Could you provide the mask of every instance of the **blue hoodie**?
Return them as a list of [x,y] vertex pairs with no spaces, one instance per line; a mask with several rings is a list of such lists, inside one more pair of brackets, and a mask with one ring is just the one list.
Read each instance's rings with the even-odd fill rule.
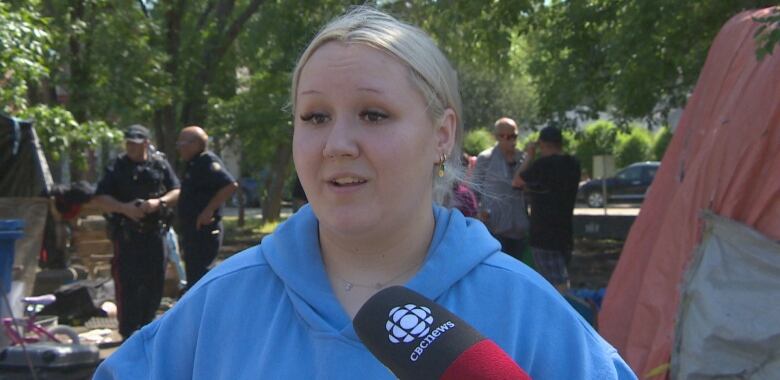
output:
[[[96,379],[390,379],[396,378],[360,342],[346,313],[333,293],[321,260],[318,239],[318,222],[310,207],[305,206],[258,245],[233,256],[211,271],[162,317],[136,333],[100,366],[95,375]],[[500,346],[534,379],[633,379],[637,378],[614,349],[600,337],[542,277],[521,263],[501,252],[499,243],[492,238],[482,223],[462,215],[459,211],[434,206],[436,226],[424,265],[406,285],[450,310]]]

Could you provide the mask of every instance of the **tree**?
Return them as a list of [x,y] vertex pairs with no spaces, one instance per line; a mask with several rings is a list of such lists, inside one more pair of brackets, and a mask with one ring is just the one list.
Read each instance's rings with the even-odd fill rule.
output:
[[593,175],[593,157],[597,155],[606,155],[613,154],[613,147],[616,141],[618,133],[618,129],[613,122],[603,120],[599,120],[585,127],[578,140],[575,155],[580,162],[582,169],[587,171],[589,175]]
[[618,168],[624,167],[636,162],[649,161],[652,157],[652,139],[650,134],[644,127],[637,125],[631,125],[628,132],[618,133],[617,140],[614,149],[615,163]]
[[662,160],[666,150],[673,137],[673,135],[669,127],[665,126],[657,131],[654,137],[653,142],[652,149],[653,155],[655,160],[660,161]]
[[51,42],[51,35],[46,31],[47,26],[46,20],[33,9],[22,7],[13,10],[10,5],[0,2],[0,102],[3,112],[10,113],[26,109],[28,104],[27,97],[30,85],[39,81],[48,74],[47,57]]
[[468,63],[454,63],[459,65],[460,85],[463,103],[464,125],[465,129],[491,127],[498,118],[504,116],[512,118],[517,122],[521,130],[526,129],[531,125],[538,124],[537,119],[536,100],[530,78],[527,74],[527,46],[521,37],[516,36],[510,50],[506,68],[496,71],[485,65],[472,65]]
[[527,51],[524,39],[515,32],[516,26],[528,11],[532,10],[532,1],[509,1],[493,2],[457,0],[434,1],[426,0],[388,2],[384,8],[398,17],[419,27],[429,33],[452,62],[459,74],[463,106],[462,120],[466,129],[490,127],[501,116],[511,117],[522,125],[535,124],[536,108],[533,89],[525,68],[525,55]]
[[[60,87],[65,97],[61,99],[79,123],[95,119],[103,120],[117,128],[134,123],[143,123],[150,118],[151,112],[157,105],[169,101],[170,95],[164,91],[164,84],[171,81],[160,68],[165,56],[150,45],[150,35],[154,33],[155,25],[146,19],[137,2],[101,0],[75,0],[61,1],[45,0],[40,4],[41,12],[51,20],[50,29],[55,38],[56,59],[50,63],[53,68],[48,89],[42,91],[53,92],[53,87]],[[51,104],[58,99],[40,99]]]
[[780,43],[780,6],[775,6],[768,16],[753,19],[756,21],[763,24],[758,29],[754,37],[758,46],[756,52],[756,56],[759,61],[763,59],[767,55],[771,55],[776,44]]
[[495,144],[495,139],[490,131],[481,127],[480,129],[473,129],[466,133],[463,142],[463,151],[469,155],[474,156],[491,147]]
[[[62,154],[69,151],[82,153],[73,155],[74,167],[82,171],[87,168],[86,157],[83,152],[92,150],[105,141],[116,141],[119,135],[103,121],[77,120],[69,110],[55,104],[51,96],[39,96],[40,92],[53,92],[53,84],[57,71],[50,68],[56,67],[60,55],[54,52],[57,45],[55,39],[57,34],[52,26],[52,20],[43,16],[36,8],[40,4],[33,2],[16,8],[0,3],[0,76],[0,100],[3,105],[3,112],[14,113],[23,118],[34,120],[43,149],[48,158],[56,162]],[[44,98],[49,104],[37,103]]]
[[88,169],[87,155],[82,153],[93,151],[99,146],[103,144],[116,147],[121,141],[123,134],[102,121],[90,121],[79,123],[69,111],[59,106],[50,107],[45,105],[37,105],[25,110],[23,117],[35,120],[35,127],[47,157],[54,162],[58,161],[65,152],[83,152],[79,154],[71,155],[73,168],[82,172]]
[[454,62],[459,69],[462,64],[468,67],[482,67],[494,70],[497,77],[504,74],[503,70],[507,69],[515,36],[515,27],[532,8],[534,2],[539,0],[502,1],[442,0],[382,1],[382,8],[410,23],[418,26],[430,34],[448,57]]
[[265,0],[207,0],[193,1],[178,0],[161,3],[148,13],[156,28],[151,43],[167,55],[163,65],[164,71],[171,81],[167,91],[171,94],[170,101],[154,110],[153,123],[160,147],[170,156],[174,153],[174,142],[179,129],[187,125],[202,124],[207,120],[210,94],[235,95],[235,43],[249,22],[253,20]]
[[565,111],[576,110],[594,119],[597,111],[610,111],[620,118],[647,118],[656,122],[664,117],[670,109],[682,106],[696,81],[712,40],[723,24],[732,16],[745,9],[774,5],[775,1],[749,0],[699,1],[653,0],[594,0],[572,1],[555,0],[541,3],[521,28],[526,32],[531,50],[530,72],[539,91],[540,113],[546,117],[565,118]]
[[266,3],[262,11],[238,39],[235,60],[241,74],[236,93],[232,96],[221,97],[211,96],[208,123],[215,126],[223,125],[222,134],[239,140],[244,156],[244,170],[256,176],[262,168],[268,172],[266,183],[261,185],[266,194],[262,204],[265,221],[279,220],[282,197],[292,169],[292,119],[290,111],[290,92],[291,74],[299,54],[321,26],[328,20],[344,11],[353,2],[347,1],[279,0]]

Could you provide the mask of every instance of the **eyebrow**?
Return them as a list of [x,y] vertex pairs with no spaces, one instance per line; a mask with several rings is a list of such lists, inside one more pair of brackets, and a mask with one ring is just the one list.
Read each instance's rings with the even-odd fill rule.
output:
[[377,89],[365,87],[360,87],[356,90],[361,91],[376,93],[380,94],[383,93],[382,91]]
[[[357,88],[358,91],[369,92],[380,94],[384,93],[383,92],[383,91],[377,89],[366,87],[361,87]],[[313,90],[306,90],[301,92],[300,95],[313,95],[315,94],[320,95],[324,94],[320,91],[316,90],[311,89]]]

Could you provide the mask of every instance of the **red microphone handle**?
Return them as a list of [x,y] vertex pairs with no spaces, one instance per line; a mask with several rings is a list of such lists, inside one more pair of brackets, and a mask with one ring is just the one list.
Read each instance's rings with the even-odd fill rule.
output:
[[455,361],[451,363],[440,378],[442,380],[485,380],[489,379],[494,380],[531,380],[530,376],[513,361],[500,347],[490,340],[486,339],[475,344],[459,355]]

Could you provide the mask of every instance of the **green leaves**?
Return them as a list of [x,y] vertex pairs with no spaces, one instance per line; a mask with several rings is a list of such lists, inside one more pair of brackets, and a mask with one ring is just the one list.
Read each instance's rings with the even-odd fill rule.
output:
[[600,155],[613,154],[613,149],[615,145],[618,134],[618,129],[614,123],[606,120],[600,120],[586,126],[584,130],[579,136],[577,145],[576,156],[580,162],[583,169],[589,173],[593,173],[593,156]]
[[651,151],[652,145],[652,137],[648,131],[640,126],[631,126],[627,133],[620,133],[617,137],[617,143],[613,150],[615,157],[615,163],[617,167],[624,167],[636,162],[647,161],[653,159],[653,155]]
[[27,106],[26,94],[29,88],[29,82],[35,82],[46,76],[49,72],[46,63],[51,41],[49,35],[46,31],[46,20],[39,14],[27,8],[12,9],[8,4],[0,3],[0,103],[4,112],[9,113],[16,110],[24,110]]
[[780,41],[780,6],[778,6],[773,8],[771,14],[765,17],[757,18],[753,18],[753,20],[763,24],[757,30],[754,36],[757,45],[756,56],[757,60],[760,61],[767,55],[772,55],[774,48]]
[[[569,132],[574,139],[566,150],[574,153],[587,173],[593,173],[593,157],[597,155],[615,155],[615,163],[618,168],[627,166],[635,162],[654,160],[660,160],[672,136],[670,130],[666,127],[661,128],[654,137],[645,127],[638,124],[631,124],[620,128],[612,122],[604,120],[599,120],[586,126],[584,130],[576,134]],[[566,141],[566,131],[564,137]]]
[[[563,117],[564,112],[575,109],[593,118],[597,111],[608,111],[621,119],[644,118],[654,123],[661,123],[670,110],[684,105],[688,95],[696,81],[713,38],[727,20],[747,7],[759,8],[777,2],[760,0],[747,2],[735,0],[711,1],[646,0],[598,0],[564,1],[546,1],[535,10],[521,30],[526,33],[531,50],[529,56],[529,71],[538,90],[540,111],[542,118]],[[766,42],[757,54],[768,51],[780,37],[779,32],[759,33],[759,42]]]
[[477,155],[486,149],[492,147],[495,143],[495,139],[493,135],[489,130],[482,128],[478,129],[472,129],[464,136],[463,147],[464,152],[472,156],[476,156]]
[[500,74],[508,67],[509,55],[516,26],[532,8],[532,0],[517,1],[424,0],[390,1],[383,8],[404,20],[421,28],[431,34],[441,48],[458,67],[483,67]]
[[[243,164],[250,173],[271,162],[277,148],[290,143],[289,86],[291,72],[299,54],[322,25],[352,5],[365,2],[352,0],[247,0],[225,1],[198,0],[156,1],[146,15],[137,1],[89,0],[0,2],[0,104],[5,112],[34,116],[46,137],[47,151],[54,154],[76,147],[93,147],[103,138],[114,139],[113,127],[138,122],[149,124],[159,136],[157,144],[172,153],[174,136],[183,125],[201,122],[217,140],[236,140],[243,146]],[[659,124],[668,110],[683,105],[698,76],[712,40],[725,21],[747,6],[756,8],[777,2],[764,0],[681,1],[677,0],[490,0],[379,0],[377,6],[427,31],[445,52],[459,72],[464,109],[463,122],[467,129],[490,128],[496,119],[504,115],[516,119],[523,130],[544,123],[567,126],[572,115],[595,118],[601,110],[616,116],[618,123],[638,117]],[[759,59],[772,52],[780,37],[778,7],[770,15],[755,20],[763,25],[756,32]],[[614,147],[619,132],[600,131],[577,136],[578,150],[597,152],[607,140]],[[488,142],[477,132],[466,140],[474,154]],[[246,10],[248,17],[234,35],[227,33]],[[643,140],[635,136],[625,141]]]
[[653,141],[652,149],[653,159],[657,161],[661,161],[662,160],[666,150],[672,139],[673,135],[670,129],[666,125],[658,130],[654,136]]
[[[37,105],[26,110],[21,116],[26,119],[34,119],[36,131],[39,135],[44,150],[54,161],[58,161],[63,153],[67,151],[83,153],[90,149],[95,149],[103,142],[116,145],[122,140],[122,134],[102,121],[90,121],[82,123],[78,123],[69,111],[61,107],[50,107],[43,105]],[[87,167],[86,156],[82,154],[77,154],[72,156],[77,166],[83,168]]]

